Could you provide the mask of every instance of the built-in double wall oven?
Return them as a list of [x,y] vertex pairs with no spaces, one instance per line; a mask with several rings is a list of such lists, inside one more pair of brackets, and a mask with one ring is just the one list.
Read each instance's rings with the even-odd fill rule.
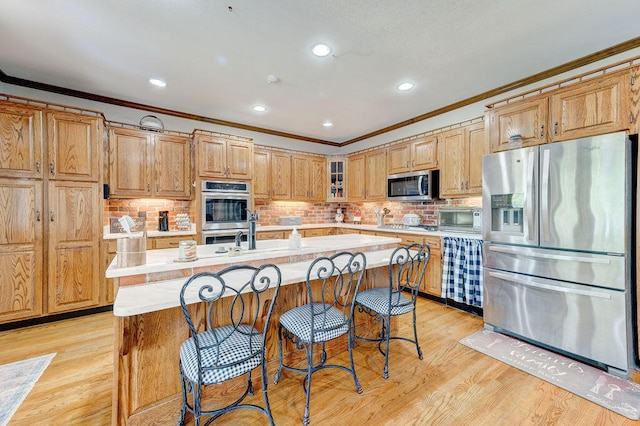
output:
[[239,232],[243,233],[241,240],[246,242],[249,229],[248,220],[248,212],[251,206],[250,199],[250,186],[248,182],[212,181],[202,181],[202,244],[230,243],[234,242]]

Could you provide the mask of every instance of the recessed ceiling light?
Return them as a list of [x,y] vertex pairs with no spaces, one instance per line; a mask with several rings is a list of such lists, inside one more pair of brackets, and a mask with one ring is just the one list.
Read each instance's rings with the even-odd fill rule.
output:
[[151,78],[150,80],[149,78],[149,83],[150,83],[155,86],[160,87],[166,87],[166,82],[163,82],[165,81],[159,79]]
[[324,127],[332,127],[333,125],[334,124],[330,121],[325,121],[323,124]]
[[327,45],[323,44],[318,44],[314,46],[313,45],[312,51],[314,55],[321,57],[327,56],[331,52],[331,48]]
[[409,82],[406,82],[399,84],[397,87],[398,90],[403,91],[407,91],[413,88],[414,86],[414,84]]
[[261,105],[256,105],[252,106],[252,109],[257,112],[264,112],[268,109],[265,106]]

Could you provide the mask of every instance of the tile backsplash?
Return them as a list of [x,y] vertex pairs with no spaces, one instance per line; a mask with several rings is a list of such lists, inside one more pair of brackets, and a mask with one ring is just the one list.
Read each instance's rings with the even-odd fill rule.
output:
[[128,215],[134,218],[144,218],[146,231],[153,231],[158,230],[160,211],[169,211],[169,231],[179,230],[176,223],[176,216],[181,213],[189,214],[192,224],[195,219],[191,207],[192,203],[188,201],[161,199],[110,199],[105,201],[104,225],[110,226],[112,219]]

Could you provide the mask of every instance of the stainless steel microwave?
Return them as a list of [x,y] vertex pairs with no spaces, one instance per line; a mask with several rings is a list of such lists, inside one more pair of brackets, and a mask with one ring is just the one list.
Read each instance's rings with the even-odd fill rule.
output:
[[438,170],[428,170],[401,174],[389,175],[387,178],[387,198],[391,201],[428,201],[438,198],[439,192]]

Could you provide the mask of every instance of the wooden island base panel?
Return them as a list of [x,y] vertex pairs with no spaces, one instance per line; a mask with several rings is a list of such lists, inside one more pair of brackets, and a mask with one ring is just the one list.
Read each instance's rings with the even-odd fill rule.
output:
[[[232,264],[252,264],[275,263],[281,269],[282,283],[268,332],[266,354],[270,378],[278,367],[277,333],[280,314],[307,302],[305,278],[308,267],[315,257],[330,255],[340,251],[363,251],[368,262],[361,290],[388,285],[388,264],[391,253],[401,240],[396,238],[354,234],[347,235],[304,238],[301,250],[290,251],[286,240],[260,241],[256,251],[244,251],[241,256],[215,255],[216,245],[197,247],[199,260],[188,263],[174,262],[178,257],[178,249],[151,250],[147,252],[147,264],[138,267],[116,268],[117,258],[106,271],[107,278],[113,278],[118,292],[114,303],[115,327],[112,425],[125,425],[171,424],[175,422],[181,407],[181,385],[178,369],[180,344],[190,336],[179,302],[179,291],[189,275],[203,271],[217,271]],[[205,393],[205,401],[224,400],[237,395],[245,379],[240,378],[218,387],[213,387]],[[356,313],[356,325],[359,335],[374,337],[380,333],[379,324],[366,315]],[[304,363],[304,351],[296,350],[291,342],[285,341],[283,349],[287,364]],[[194,300],[189,309],[195,322],[202,329],[205,323],[204,307]],[[346,336],[327,346],[327,356],[332,357],[347,349]],[[253,379],[258,391],[260,376],[256,369]]]

